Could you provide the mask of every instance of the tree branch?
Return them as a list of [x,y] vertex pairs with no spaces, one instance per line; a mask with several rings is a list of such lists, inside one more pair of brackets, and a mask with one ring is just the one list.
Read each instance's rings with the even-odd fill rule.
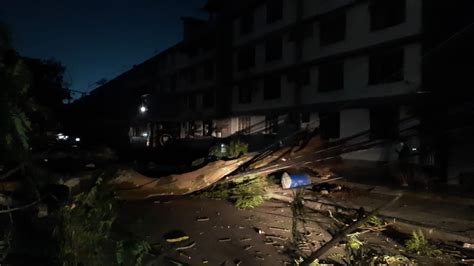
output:
[[319,258],[323,255],[328,251],[342,239],[346,237],[349,234],[356,230],[361,226],[371,217],[378,214],[382,210],[392,205],[400,199],[403,195],[398,195],[389,202],[381,206],[374,210],[364,217],[359,219],[359,220],[343,230],[339,234],[335,236],[329,241],[319,249],[306,258],[300,265],[310,265],[314,261]]

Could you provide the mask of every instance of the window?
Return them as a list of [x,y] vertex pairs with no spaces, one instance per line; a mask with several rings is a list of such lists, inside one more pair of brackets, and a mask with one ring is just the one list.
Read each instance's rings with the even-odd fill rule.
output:
[[177,84],[177,79],[176,74],[175,74],[171,76],[169,82],[170,80],[170,91],[172,91],[172,92],[176,90]]
[[189,48],[189,51],[188,49],[187,53],[189,57],[189,58],[193,58],[197,56],[198,52],[198,48],[196,48],[192,47],[194,48]]
[[276,99],[280,98],[281,94],[281,80],[280,76],[269,76],[271,77],[266,77],[264,80],[264,100],[269,100]]
[[254,16],[253,9],[251,12],[241,17],[240,22],[240,33],[241,35],[245,35],[250,33],[253,32],[254,28]]
[[291,41],[302,40],[310,38],[313,36],[313,23],[308,23],[306,24],[294,26],[296,27],[290,32],[289,36],[289,40]]
[[300,84],[303,86],[307,86],[311,84],[310,70],[304,70],[300,72]]
[[282,57],[282,38],[280,37],[276,37],[278,38],[274,38],[268,39],[265,43],[266,57],[266,61],[269,62],[281,59]]
[[266,134],[270,134],[274,135],[278,133],[278,115],[267,115],[265,118],[265,128],[264,133]]
[[196,110],[196,97],[195,95],[192,95],[188,96],[188,105],[189,109],[193,111]]
[[306,69],[305,70],[301,70],[291,71],[288,72],[288,80],[289,82],[293,82],[299,85],[303,86],[307,86],[311,84],[311,82],[310,71]]
[[344,62],[330,62],[332,63],[327,63],[323,65],[320,65],[319,70],[319,86],[318,90],[321,92],[333,91],[338,90],[342,90],[344,87]]
[[266,11],[267,15],[266,20],[268,24],[273,23],[283,18],[283,0],[268,0],[266,6]]
[[308,112],[304,112],[302,113],[301,114],[301,123],[309,123],[310,121],[310,113]]
[[196,81],[196,69],[194,68],[189,68],[188,73],[189,82],[191,83],[195,83]]
[[239,132],[242,134],[246,135],[250,134],[251,120],[252,119],[248,116],[244,117],[239,117]]
[[214,62],[210,60],[211,61],[207,61],[204,66],[204,79],[208,81],[212,80],[214,77]]
[[206,136],[212,136],[213,128],[213,121],[211,120],[205,120],[203,123],[203,135]]
[[369,59],[369,84],[374,84],[389,83],[403,80],[404,76],[403,72],[404,60],[404,53],[403,49],[399,49],[386,52],[372,55]]
[[399,114],[397,108],[377,108],[370,110],[370,135],[371,139],[396,139],[399,134]]
[[253,47],[248,47],[244,48],[238,52],[237,58],[237,62],[238,66],[237,67],[239,71],[241,71],[249,68],[255,66],[255,47],[251,46]]
[[400,24],[405,22],[406,16],[406,0],[373,0],[370,6],[371,28],[372,31],[380,30]]
[[210,91],[203,94],[203,106],[206,110],[206,108],[210,108],[214,106],[214,91]]
[[238,94],[239,92],[239,103],[242,104],[247,104],[252,102],[252,94],[253,88],[251,84],[243,84],[241,85],[240,85],[238,89],[239,89]]
[[339,138],[340,136],[340,117],[339,112],[331,112],[329,113],[320,113],[320,127],[321,137],[322,139]]
[[346,29],[346,17],[344,12],[335,16],[331,16],[324,18],[320,21],[320,45],[323,46],[342,41],[345,39]]

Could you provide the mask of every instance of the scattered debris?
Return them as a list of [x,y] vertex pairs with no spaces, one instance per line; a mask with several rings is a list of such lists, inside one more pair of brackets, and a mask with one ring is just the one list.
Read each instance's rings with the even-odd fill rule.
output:
[[221,242],[227,242],[231,241],[231,238],[222,238],[217,241]]
[[90,164],[86,164],[85,167],[88,168],[94,168],[97,166],[93,163],[88,163]]
[[252,245],[248,245],[244,247],[244,250],[247,250],[245,251],[249,250],[255,246]]
[[290,232],[290,230],[285,228],[277,227],[269,227],[270,231],[271,230],[277,231]]
[[187,260],[191,260],[191,256],[186,253],[183,251],[179,251],[178,254],[183,257],[189,259]]
[[262,230],[258,228],[254,228],[255,231],[259,234],[264,234],[266,233]]
[[275,235],[266,235],[265,237],[269,239],[276,239],[284,241],[288,240],[288,237],[284,237]]
[[273,245],[278,243],[272,239],[265,239],[264,243],[269,245]]
[[207,264],[210,262],[208,260],[204,259],[202,261],[203,264]]
[[255,255],[255,258],[259,260],[262,260],[263,262],[264,258],[264,257],[259,255]]
[[48,206],[45,204],[39,204],[38,207],[38,212],[37,217],[40,218],[47,217],[48,215]]
[[241,260],[237,259],[235,259],[234,262],[236,266],[238,266],[243,262]]
[[251,241],[251,238],[241,238],[240,241],[242,242]]
[[470,249],[474,249],[474,244],[470,243],[464,243],[463,246],[463,248]]
[[195,246],[196,244],[196,242],[191,242],[191,243],[185,246],[179,247],[178,246],[175,250],[177,251],[189,249]]
[[208,217],[198,217],[196,220],[199,222],[208,221],[211,219]]
[[187,240],[189,239],[189,236],[187,235],[183,232],[178,230],[174,230],[174,231],[169,232],[166,234],[165,235],[166,242],[171,243],[175,243]]

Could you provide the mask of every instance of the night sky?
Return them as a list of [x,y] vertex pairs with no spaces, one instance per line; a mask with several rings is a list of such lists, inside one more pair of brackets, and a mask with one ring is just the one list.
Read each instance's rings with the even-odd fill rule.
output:
[[67,67],[65,81],[70,82],[72,89],[82,91],[94,88],[92,84],[103,78],[110,79],[129,69],[135,64],[141,63],[155,54],[181,40],[182,27],[180,16],[194,16],[206,18],[206,14],[200,9],[206,1],[202,0],[86,0],[0,0],[0,21],[5,23],[11,28],[15,48],[24,56],[47,59],[51,57],[62,62]]

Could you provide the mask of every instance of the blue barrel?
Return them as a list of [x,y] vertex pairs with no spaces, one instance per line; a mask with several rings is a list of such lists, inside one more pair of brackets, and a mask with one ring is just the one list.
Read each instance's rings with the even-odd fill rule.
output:
[[309,175],[305,173],[290,173],[286,172],[282,174],[281,183],[283,188],[286,189],[301,187],[310,185],[311,183],[311,179]]

